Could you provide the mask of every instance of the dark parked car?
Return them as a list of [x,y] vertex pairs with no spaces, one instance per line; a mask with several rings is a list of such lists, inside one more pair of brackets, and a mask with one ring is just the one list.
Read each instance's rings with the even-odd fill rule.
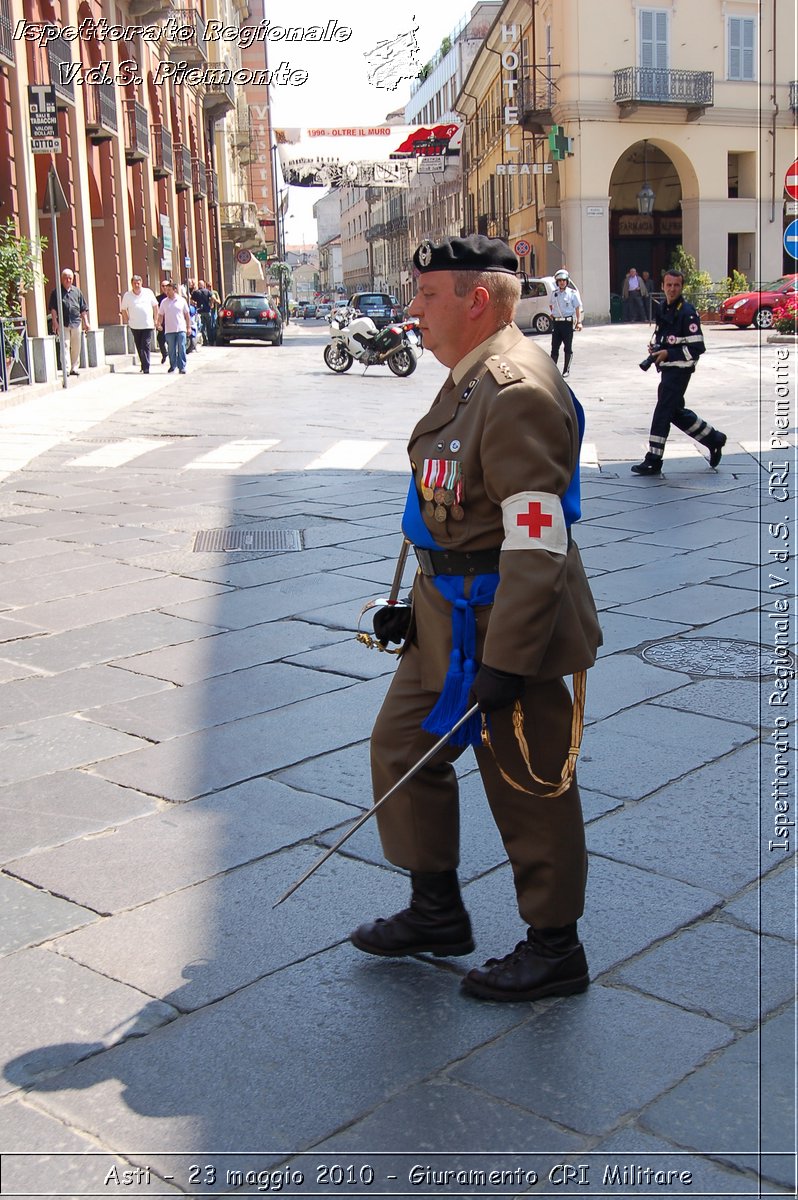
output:
[[303,319],[309,319],[317,317],[317,305],[314,303],[308,303],[304,308]]
[[393,309],[392,298],[388,293],[364,293],[355,293],[349,301],[350,307],[372,320],[378,329],[382,329],[391,324],[393,319],[392,313]]
[[217,328],[216,345],[226,345],[235,339],[255,339],[268,342],[274,345],[281,345],[283,340],[283,323],[279,312],[268,296],[255,294],[232,294],[226,297],[220,310]]

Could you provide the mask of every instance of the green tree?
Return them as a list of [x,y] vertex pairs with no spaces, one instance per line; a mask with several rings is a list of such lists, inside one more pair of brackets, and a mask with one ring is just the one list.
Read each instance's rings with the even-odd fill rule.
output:
[[20,331],[11,327],[10,321],[22,317],[22,301],[24,294],[32,289],[39,281],[46,282],[38,266],[41,252],[47,245],[46,239],[42,238],[37,242],[18,235],[13,220],[9,217],[0,227],[0,319],[4,324],[4,334],[7,351],[15,352],[23,337]]

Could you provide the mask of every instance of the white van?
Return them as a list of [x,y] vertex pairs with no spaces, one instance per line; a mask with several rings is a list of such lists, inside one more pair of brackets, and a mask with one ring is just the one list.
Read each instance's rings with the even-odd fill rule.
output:
[[530,278],[521,276],[522,294],[516,310],[515,322],[522,331],[545,334],[551,331],[552,323],[550,309],[550,298],[556,286],[553,277]]

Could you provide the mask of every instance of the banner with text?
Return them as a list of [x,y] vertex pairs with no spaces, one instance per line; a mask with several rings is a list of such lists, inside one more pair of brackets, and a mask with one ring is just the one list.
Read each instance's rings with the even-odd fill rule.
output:
[[456,160],[461,152],[462,128],[457,123],[408,126],[390,125],[363,127],[282,128],[274,131],[284,179],[289,185],[309,187],[363,186],[392,187],[406,185],[420,160],[435,158]]

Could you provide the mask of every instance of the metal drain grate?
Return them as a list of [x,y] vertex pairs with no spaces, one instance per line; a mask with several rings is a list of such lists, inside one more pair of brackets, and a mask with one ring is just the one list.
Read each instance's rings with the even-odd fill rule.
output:
[[193,552],[206,552],[265,551],[267,552],[297,551],[302,549],[301,533],[297,530],[271,530],[230,527],[221,529],[201,530],[196,532],[193,547]]
[[[642,651],[641,657],[652,665],[694,676],[724,678],[756,678],[770,674],[772,670],[770,659],[773,652],[760,644],[732,639],[712,638],[674,638],[651,645]],[[784,656],[785,665],[793,665],[793,656],[788,654]]]

